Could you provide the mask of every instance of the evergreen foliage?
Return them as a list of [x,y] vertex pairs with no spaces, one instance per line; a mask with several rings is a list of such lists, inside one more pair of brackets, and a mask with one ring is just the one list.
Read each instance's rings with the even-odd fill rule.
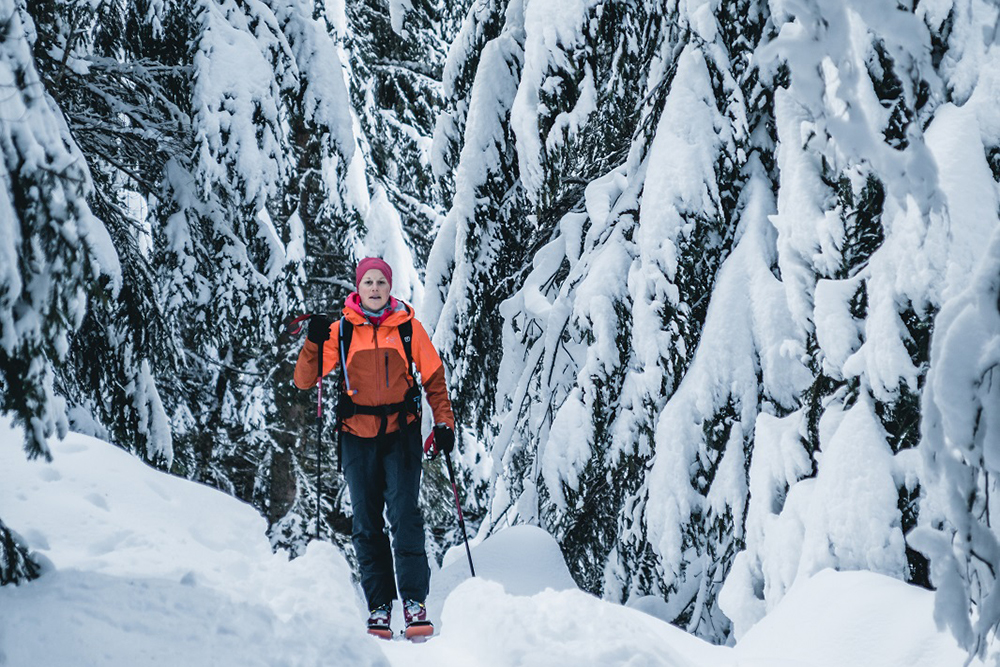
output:
[[11,584],[18,585],[37,578],[41,572],[41,568],[31,557],[26,548],[16,540],[10,530],[0,520],[0,586]]
[[[107,226],[108,276],[101,277],[85,243],[45,255],[82,275],[71,280],[45,268],[75,300],[51,310],[66,319],[27,349],[28,336],[5,347],[5,387],[25,386],[27,391],[3,390],[4,412],[34,416],[30,452],[44,454],[44,438],[69,426],[107,438],[153,463],[253,502],[269,517],[274,545],[298,553],[315,534],[347,542],[344,496],[328,428],[318,451],[309,412],[314,396],[290,388],[291,369],[301,342],[281,334],[284,323],[308,304],[316,311],[336,312],[353,283],[353,264],[360,253],[385,251],[385,239],[397,235],[418,250],[427,245],[441,197],[427,167],[445,33],[456,9],[423,4],[407,12],[410,41],[390,28],[388,3],[351,4],[351,23],[309,0],[286,3],[192,0],[83,3],[41,0],[7,12],[23,52],[18,67],[33,67],[65,120],[54,156],[78,150],[70,180],[43,184],[57,201],[61,187],[70,194],[66,215],[97,224],[92,209]],[[394,258],[407,298],[420,297],[410,254]],[[12,208],[43,230],[46,222],[15,195]],[[317,475],[323,488],[321,525],[316,527],[315,506]],[[49,361],[20,366],[45,352]],[[85,309],[80,290],[96,295]],[[352,111],[348,81],[359,111]]]
[[[919,502],[918,527],[909,543],[929,559],[930,581],[937,590],[935,616],[949,626],[961,645],[974,655],[995,660],[999,654],[995,638],[1000,622],[1000,602],[996,594],[998,533],[993,525],[990,495],[996,493],[996,467],[993,444],[997,441],[997,339],[999,302],[997,293],[998,253],[996,213],[1000,208],[997,163],[1000,109],[980,85],[990,80],[968,79],[972,70],[993,71],[999,62],[997,33],[981,26],[996,24],[998,9],[993,3],[973,2],[966,5],[952,2],[921,14],[931,35],[932,57],[950,100],[970,115],[954,119],[974,131],[964,138],[973,149],[949,164],[972,166],[963,176],[941,171],[942,182],[977,174],[975,205],[949,197],[950,231],[955,250],[943,285],[937,286],[931,308],[915,300],[901,316],[910,335],[906,349],[919,351],[927,361],[920,396],[910,396],[906,407],[891,416],[897,433],[906,441],[917,437],[925,474]],[[952,114],[950,105],[941,110]]]
[[29,456],[49,456],[46,438],[65,434],[68,427],[64,399],[55,393],[55,366],[68,358],[70,335],[79,327],[85,314],[88,295],[96,291],[100,280],[113,291],[121,287],[120,267],[105,226],[93,214],[86,200],[92,186],[80,152],[36,69],[29,39],[37,35],[31,22],[12,1],[0,5],[0,28],[4,32],[0,52],[5,88],[0,136],[3,164],[0,199],[0,236],[3,240],[0,289],[0,411],[12,414],[25,431],[25,447]]
[[[122,266],[122,289],[109,290],[107,279],[83,283],[100,294],[87,311],[62,308],[83,323],[60,358],[67,362],[50,382],[71,401],[73,427],[104,436],[178,474],[209,483],[270,508],[270,478],[288,471],[272,471],[275,443],[269,432],[286,430],[274,408],[275,372],[286,359],[275,344],[282,323],[301,300],[303,240],[298,173],[318,174],[332,158],[344,163],[353,155],[353,135],[338,55],[325,23],[314,19],[312,2],[284,3],[273,11],[265,4],[197,2],[67,3],[52,1],[29,4],[36,39],[34,56],[46,87],[66,117],[65,135],[79,142],[95,187],[86,190],[88,171],[78,159],[80,189],[105,221]],[[337,188],[346,166],[315,183],[303,177],[302,191]],[[4,399],[27,398],[27,393],[4,391]],[[309,136],[309,145],[298,150],[292,140]],[[294,470],[296,461],[277,458]],[[307,214],[315,196],[301,208]]]
[[[267,517],[273,546],[298,555],[316,535],[349,551],[350,513],[335,459],[331,424],[317,424],[314,395],[290,384],[299,344],[282,326],[299,311],[338,314],[360,255],[382,254],[394,265],[394,294],[415,303],[445,362],[459,427],[459,461],[473,526],[482,518],[484,535],[515,523],[539,524],[557,537],[578,584],[614,601],[657,595],[672,622],[715,642],[736,640],[776,604],[796,580],[826,568],[873,570],[938,590],[939,614],[969,651],[987,656],[1000,616],[995,590],[1000,542],[990,516],[996,477],[997,226],[1000,118],[994,95],[1000,63],[996,3],[797,2],[744,0],[715,4],[614,0],[502,0],[321,3],[310,0],[122,0],[99,2],[0,0],[0,152],[0,409],[24,428],[28,456],[48,456],[47,439],[73,428],[105,437],[154,464],[249,500]],[[457,540],[449,484],[432,470],[422,491],[434,556]],[[36,577],[39,568],[0,522],[0,584]],[[981,198],[963,202],[956,178],[973,179]]]
[[394,30],[389,3],[384,0],[365,0],[346,4],[348,27],[345,46],[350,52],[352,104],[358,111],[365,161],[372,184],[385,188],[389,202],[402,218],[402,226],[408,243],[421,264],[426,260],[434,229],[439,224],[441,195],[429,167],[430,145],[437,113],[442,104],[440,86],[445,47],[442,14],[447,3],[424,0],[409,4],[399,34]]
[[40,2],[31,6],[38,37],[34,53],[50,94],[57,98],[70,130],[86,158],[95,185],[90,197],[93,210],[107,225],[122,265],[122,288],[115,297],[107,293],[92,302],[75,340],[65,373],[59,375],[61,388],[83,418],[74,421],[74,428],[108,435],[122,446],[161,466],[168,466],[172,457],[171,433],[156,379],[178,354],[158,296],[157,279],[149,263],[150,229],[128,209],[138,201],[139,193],[154,193],[165,160],[172,154],[191,149],[183,134],[188,128],[177,112],[175,86],[188,74],[185,62],[160,61],[160,42],[133,22],[149,8],[115,3],[74,3]]
[[[491,412],[499,355],[474,353],[478,341],[501,341],[499,306],[511,293],[509,273],[528,262],[527,250],[532,246],[533,228],[518,217],[524,201],[517,169],[509,115],[520,72],[523,49],[523,29],[517,22],[516,12],[511,12],[497,37],[488,38],[507,8],[492,2],[474,2],[460,31],[445,73],[445,89],[453,94],[451,112],[454,125],[448,130],[438,127],[439,161],[447,163],[447,155],[460,154],[454,177],[456,188],[451,209],[438,234],[428,262],[424,313],[427,320],[434,324],[434,341],[450,374],[451,398],[459,421],[477,430],[485,428]],[[458,136],[462,113],[475,115],[476,123],[465,122],[463,136]],[[473,72],[490,72],[489,77],[468,82]]]
[[[736,141],[747,131],[736,117],[728,120],[737,129],[716,134],[739,91],[730,73],[712,69],[703,56],[671,40],[691,35],[657,7],[620,3],[588,3],[573,24],[563,23],[558,52],[544,42],[544,8],[527,5],[525,63],[511,121],[517,133],[518,164],[536,208],[537,238],[550,241],[534,254],[534,267],[523,287],[500,311],[507,321],[497,399],[500,415],[492,459],[497,476],[492,500],[491,527],[519,521],[538,522],[559,537],[577,581],[590,590],[621,597],[665,590],[658,559],[637,523],[647,496],[643,474],[651,461],[655,417],[691,362],[717,270],[732,244],[738,166]],[[731,157],[693,152],[680,156],[668,136],[676,125],[689,125],[688,132],[705,130],[704,142]],[[671,103],[667,93],[679,78],[722,100],[692,114],[685,101]],[[703,169],[704,181],[670,182],[667,161]],[[686,534],[704,546],[708,535],[692,526]],[[700,616],[683,604],[677,608],[678,620]],[[466,248],[495,248],[467,235]],[[456,342],[484,340],[461,329]],[[467,365],[475,353],[466,348],[460,356]]]
[[[105,287],[112,296],[123,286],[120,266],[106,228],[92,213],[87,201],[92,185],[81,154],[52,98],[47,92],[32,54],[32,40],[38,40],[32,21],[15,2],[0,2],[0,79],[4,92],[0,107],[0,331],[0,413],[9,414],[24,428],[26,453],[30,457],[51,457],[47,442],[51,436],[64,436],[68,427],[65,400],[56,392],[56,367],[68,358],[71,337],[85,316],[88,298]],[[0,520],[0,585],[27,581],[39,575],[39,567]]]
[[[936,239],[945,222],[938,176],[924,168],[941,148],[922,133],[945,102],[971,94],[942,85],[942,77],[969,72],[976,48],[954,46],[956,25],[948,11],[854,4],[809,8],[780,3],[738,2],[689,13],[686,5],[580,1],[554,13],[531,1],[503,6],[475,2],[449,54],[444,90],[460,93],[439,122],[435,168],[445,182],[454,178],[456,196],[430,256],[429,298],[441,298],[436,340],[459,371],[452,375],[462,417],[491,454],[477,469],[491,476],[485,531],[520,522],[539,523],[558,537],[578,584],[615,599],[651,594],[665,598],[669,616],[689,630],[718,641],[742,632],[778,601],[797,576],[824,567],[872,569],[930,586],[927,560],[903,539],[921,519],[922,472],[914,457],[932,331],[943,294],[930,283],[945,269],[940,253],[928,252],[929,271],[913,263],[907,235]],[[852,480],[868,479],[863,501],[841,511],[817,509],[853,492]],[[863,545],[839,528],[863,516],[879,525]],[[514,68],[484,61],[512,41],[524,49]],[[511,219],[503,206],[516,186],[524,196]],[[529,254],[504,253],[516,228]],[[479,303],[497,304],[502,323],[478,314]],[[507,190],[486,188],[497,172],[508,175]],[[851,459],[871,461],[862,475]],[[503,358],[493,354],[501,330]],[[495,390],[481,379],[499,377]]]

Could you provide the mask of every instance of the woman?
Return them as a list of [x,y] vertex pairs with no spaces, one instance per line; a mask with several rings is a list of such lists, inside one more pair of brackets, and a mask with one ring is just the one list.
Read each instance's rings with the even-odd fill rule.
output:
[[[370,611],[368,630],[375,635],[391,639],[390,619],[393,600],[402,596],[406,637],[411,638],[434,633],[423,606],[428,592],[430,572],[424,545],[424,525],[418,502],[421,471],[420,397],[402,338],[409,336],[410,353],[434,416],[434,451],[450,452],[454,445],[454,416],[448,396],[443,365],[423,326],[414,318],[412,308],[390,296],[392,268],[381,258],[362,258],[356,269],[356,291],[346,299],[343,321],[333,322],[317,315],[310,319],[307,338],[296,365],[294,381],[301,390],[316,386],[319,345],[323,345],[323,376],[339,365],[341,354],[341,330],[350,333],[338,412],[341,466],[348,485],[353,509],[352,537],[360,569],[361,583]],[[388,517],[391,545],[384,531],[383,509]]]

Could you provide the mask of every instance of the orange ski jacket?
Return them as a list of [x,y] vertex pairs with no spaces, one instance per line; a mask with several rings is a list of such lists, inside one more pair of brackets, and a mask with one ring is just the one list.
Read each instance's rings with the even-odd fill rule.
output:
[[[351,398],[357,405],[376,406],[390,405],[403,402],[407,391],[415,381],[410,375],[398,327],[404,322],[412,320],[411,353],[436,424],[447,424],[453,431],[455,427],[454,414],[448,397],[443,364],[421,323],[414,317],[412,307],[398,301],[401,307],[376,326],[358,310],[356,294],[351,294],[342,312],[354,326],[346,361],[346,374],[353,394]],[[294,374],[294,384],[301,389],[309,389],[317,384],[318,345],[306,339],[297,361]],[[364,438],[373,438],[378,435],[382,419],[375,415],[356,414],[343,420],[342,430]],[[331,336],[325,343],[323,357],[323,377],[340,365],[339,320],[332,323],[330,332]],[[386,433],[398,431],[400,426],[395,418],[387,422]],[[407,422],[412,423],[417,417],[408,413]]]

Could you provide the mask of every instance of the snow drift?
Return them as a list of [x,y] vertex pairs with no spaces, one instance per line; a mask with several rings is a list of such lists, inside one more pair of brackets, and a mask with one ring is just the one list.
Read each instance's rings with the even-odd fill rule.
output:
[[435,569],[429,606],[438,623],[438,636],[426,643],[385,642],[364,635],[364,612],[346,560],[329,544],[315,542],[295,561],[270,551],[263,520],[253,508],[213,489],[159,472],[112,445],[78,433],[49,443],[55,462],[25,461],[18,434],[5,419],[0,425],[0,507],[7,522],[45,566],[42,578],[28,584],[0,589],[0,666],[91,665],[126,667],[157,664],[216,667],[337,665],[478,666],[541,665],[656,665],[717,667],[759,665],[885,665],[941,667],[962,665],[965,658],[952,637],[934,626],[932,594],[876,573],[824,571],[795,584],[783,600],[734,647],[713,646],[657,618],[657,600],[638,600],[632,609],[600,600],[576,588],[555,541],[537,527],[517,526],[498,533],[472,550],[479,576],[470,580],[462,547],[446,555],[444,568]]

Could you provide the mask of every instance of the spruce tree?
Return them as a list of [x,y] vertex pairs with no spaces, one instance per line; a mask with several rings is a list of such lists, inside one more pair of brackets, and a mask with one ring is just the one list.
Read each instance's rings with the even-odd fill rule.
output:
[[[0,3],[0,74],[7,88],[0,110],[5,120],[0,123],[0,260],[0,413],[12,416],[14,424],[22,428],[27,456],[51,458],[47,438],[67,434],[66,402],[55,391],[56,368],[68,357],[71,336],[85,316],[88,298],[104,285],[113,293],[121,287],[121,271],[107,229],[92,213],[86,200],[92,186],[85,163],[39,73],[33,56],[31,40],[37,36],[22,5],[6,0]],[[0,520],[0,584],[20,582],[37,576],[39,568]]]
[[[970,654],[984,658],[998,653],[993,637],[1000,622],[1000,606],[996,586],[1000,537],[993,525],[991,494],[996,494],[998,465],[990,450],[1000,429],[998,357],[996,353],[997,332],[1000,328],[1000,296],[995,279],[1000,268],[1000,230],[998,225],[968,287],[942,307],[936,321],[931,348],[931,365],[923,398],[921,450],[927,473],[922,481],[929,487],[911,543],[929,558],[931,580],[937,588],[935,612]],[[981,355],[968,355],[969,350],[983,351]]]
[[[575,42],[562,33],[561,51],[545,51],[545,15],[527,11],[525,70],[515,105],[519,161],[550,242],[537,252],[523,288],[505,304],[504,356],[498,392],[499,427],[492,453],[497,476],[492,496],[491,526],[520,521],[538,522],[558,536],[576,580],[590,590],[619,599],[653,593],[667,598],[677,621],[706,636],[725,636],[725,620],[713,609],[715,570],[703,564],[719,562],[722,570],[735,551],[733,534],[743,497],[714,502],[713,479],[728,447],[743,451],[745,442],[729,437],[735,406],[726,400],[704,417],[704,450],[688,449],[654,435],[667,397],[677,389],[697,348],[717,270],[732,248],[741,203],[737,204],[747,140],[742,88],[727,63],[720,46],[697,48],[703,37],[657,7],[604,2],[578,17]],[[683,531],[684,547],[668,554],[658,553],[645,511],[654,484],[645,474],[657,455],[680,469],[706,467],[680,487],[672,480],[679,501],[704,503],[658,531]],[[696,148],[685,153],[674,132],[690,138]],[[748,410],[752,420],[757,401],[755,382]],[[716,519],[704,504],[718,505]],[[680,169],[697,175],[682,179]]]
[[[935,40],[925,24],[906,7],[824,7],[820,21],[801,35],[776,32],[759,51],[762,83],[773,88],[777,149],[776,270],[785,284],[801,356],[811,376],[808,388],[797,396],[798,408],[759,417],[749,471],[750,497],[746,522],[746,550],[739,555],[726,585],[723,609],[735,619],[737,637],[777,603],[795,580],[825,568],[872,570],[928,586],[927,561],[905,541],[923,511],[923,467],[917,461],[919,398],[929,365],[929,334],[940,297],[933,281],[944,278],[940,256],[928,252],[929,270],[914,265],[913,237],[932,238],[942,233],[947,217],[931,151],[941,151],[924,131],[940,110],[946,94],[926,46]],[[782,22],[803,20],[801,15],[775,17]]]
[[[322,253],[311,252],[339,239],[350,239],[356,217],[351,205],[338,205],[356,147],[339,53],[323,14],[314,15],[312,2],[267,6],[232,5],[224,17],[211,17],[205,25],[226,35],[235,28],[245,41],[259,48],[259,71],[244,83],[236,82],[220,97],[214,97],[216,86],[231,86],[207,70],[204,87],[195,86],[193,100],[206,104],[195,117],[209,128],[221,128],[220,144],[208,132],[211,159],[192,166],[194,173],[209,176],[212,186],[201,195],[221,207],[234,206],[226,218],[240,224],[219,237],[219,221],[197,206],[191,212],[208,251],[194,247],[195,255],[213,259],[226,246],[235,251],[231,279],[212,265],[210,275],[217,293],[235,297],[232,305],[217,313],[218,303],[205,302],[206,315],[191,320],[190,338],[210,364],[192,378],[184,399],[195,396],[203,419],[217,428],[210,438],[202,428],[187,448],[188,475],[203,476],[262,507],[270,518],[272,543],[298,554],[311,535],[330,536],[330,522],[343,522],[324,511],[318,528],[311,508],[317,470],[325,473],[324,490],[337,490],[328,432],[325,448],[317,453],[310,420],[297,419],[312,397],[290,387],[291,365],[300,343],[278,335],[292,315],[318,303],[312,299],[325,275],[335,274],[338,264]],[[232,320],[234,314],[241,325],[228,331],[231,341],[204,338],[203,322]],[[226,97],[250,96],[233,109],[248,115],[232,114]],[[214,182],[220,166],[237,178]],[[208,66],[221,55],[213,48],[211,58],[194,59]],[[337,251],[347,256],[352,245],[346,242]],[[269,85],[257,87],[263,72]],[[216,327],[212,336],[225,332],[225,327]]]
[[171,85],[186,75],[185,63],[162,61],[162,50],[149,21],[148,3],[66,3],[45,1],[30,4],[38,37],[34,50],[46,87],[65,115],[69,131],[79,145],[95,182],[89,197],[92,209],[106,224],[122,263],[123,287],[115,296],[107,292],[93,302],[78,333],[74,336],[66,370],[59,374],[58,386],[74,408],[73,429],[103,436],[161,466],[168,467],[172,457],[171,435],[165,408],[158,390],[158,377],[176,355],[170,325],[164,320],[154,272],[150,264],[150,229],[139,213],[145,199],[155,194],[163,164],[170,155],[189,148],[183,133],[190,127],[176,112]]
[[67,358],[70,337],[85,316],[88,298],[102,278],[113,290],[121,287],[120,266],[106,228],[92,213],[86,201],[91,185],[85,163],[39,75],[20,8],[9,2],[0,11],[5,38],[2,53],[9,89],[4,114],[13,121],[0,124],[0,145],[3,151],[2,225],[4,267],[0,289],[0,408],[25,430],[25,447],[30,457],[49,456],[46,438],[65,435],[68,426],[64,400],[55,394],[55,367]]
[[[452,401],[459,422],[482,434],[489,424],[498,355],[486,352],[483,346],[493,349],[501,339],[499,306],[511,291],[505,277],[524,263],[526,249],[532,245],[532,223],[524,224],[518,215],[524,201],[518,174],[509,116],[520,73],[524,34],[515,11],[503,22],[506,7],[499,3],[473,3],[461,28],[445,74],[445,89],[451,92],[453,109],[469,105],[462,135],[456,135],[462,120],[447,134],[438,136],[437,142],[453,142],[449,148],[439,148],[439,157],[459,154],[454,174],[456,189],[449,212],[438,233],[428,261],[424,314],[434,330],[434,340],[448,369]],[[468,79],[476,71],[491,71],[491,78]],[[496,24],[504,26],[491,38]]]
[[0,520],[0,586],[11,584],[18,585],[37,578],[40,574],[41,568],[31,557],[27,549],[20,543],[6,526]]
[[[934,68],[961,68],[928,25],[942,16],[886,6],[825,6],[809,17],[750,1],[717,7],[711,18],[687,16],[684,8],[595,1],[555,18],[530,1],[512,11],[484,2],[472,6],[445,67],[445,95],[458,90],[438,125],[435,167],[443,181],[454,178],[456,195],[429,262],[428,296],[440,309],[437,338],[461,369],[455,382],[463,418],[476,420],[472,435],[492,450],[488,531],[516,522],[540,523],[557,536],[581,585],[617,599],[652,593],[665,598],[673,620],[706,637],[723,641],[732,629],[720,606],[721,581],[732,579],[723,596],[740,633],[780,599],[796,575],[823,566],[866,567],[917,583],[928,584],[926,561],[903,540],[919,518],[922,483],[912,450],[920,437],[916,425],[937,298],[926,277],[944,267],[932,253],[930,274],[905,260],[903,228],[933,237],[946,219],[934,172],[911,166],[933,164],[924,131],[947,94]],[[870,463],[871,493],[841,514],[808,509],[851,488],[851,446]],[[494,60],[490,79],[475,75],[507,35],[524,46],[513,99]],[[862,543],[836,527],[862,515],[876,518],[880,529]],[[498,165],[515,181],[501,193],[485,189]],[[770,540],[787,538],[796,520],[804,532],[779,557]],[[503,320],[496,329],[476,313],[480,303],[495,304]],[[508,218],[503,205],[518,186],[524,219]],[[504,224],[495,230],[472,213],[495,211]],[[498,364],[487,352],[501,330],[504,354]],[[509,119],[514,141],[494,129],[496,119]],[[512,233],[529,252],[505,254]],[[477,386],[464,378],[495,377],[497,388]],[[801,34],[780,27],[799,21],[811,27]],[[890,275],[918,275],[907,284],[893,284]],[[641,88],[616,89],[615,81],[640,82]],[[501,290],[482,289],[480,275]],[[482,105],[487,86],[496,93]]]
[[[995,130],[1000,112],[981,75],[1000,64],[995,31],[981,29],[996,20],[996,7],[989,2],[949,3],[920,13],[929,34],[931,59],[950,104],[942,105],[926,133],[952,152],[941,157],[939,177],[949,205],[946,236],[940,236],[950,262],[934,289],[936,311],[928,327],[917,309],[902,316],[906,327],[919,333],[906,346],[918,348],[927,362],[919,399],[919,425],[911,425],[911,410],[902,411],[903,433],[918,430],[921,470],[918,524],[908,543],[929,559],[929,578],[936,590],[935,614],[970,654],[988,660],[1000,655],[995,639],[1000,607],[996,594],[997,546],[1000,542],[993,520],[990,497],[996,493],[997,466],[990,450],[997,433],[997,362],[998,298],[997,289],[1000,194],[997,187],[1000,139]],[[949,131],[934,135],[938,118],[949,121]],[[962,196],[975,191],[976,197]]]
[[425,0],[409,3],[403,16],[393,16],[397,4],[384,0],[365,0],[346,4],[348,30],[344,45],[350,55],[351,98],[360,126],[360,143],[371,191],[376,195],[379,188],[384,188],[389,203],[399,214],[404,235],[419,265],[425,263],[435,227],[439,224],[441,194],[430,168],[430,146],[436,117],[441,105],[441,73],[446,45],[442,13],[447,3]]

